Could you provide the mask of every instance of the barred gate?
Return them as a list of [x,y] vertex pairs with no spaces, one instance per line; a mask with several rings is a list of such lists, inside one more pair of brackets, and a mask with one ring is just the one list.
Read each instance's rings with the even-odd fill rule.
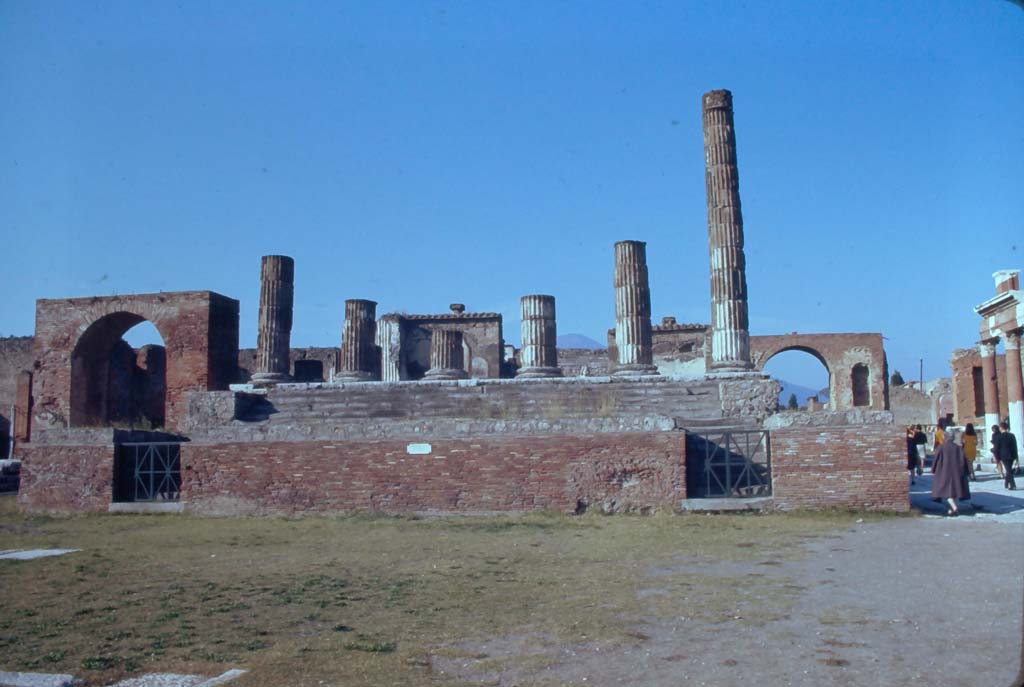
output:
[[141,442],[116,444],[114,468],[113,501],[118,502],[161,502],[178,501],[180,497],[181,478],[180,469],[180,444],[169,442]]
[[722,430],[699,434],[687,431],[686,438],[686,468],[687,494],[689,498],[751,498],[771,495],[771,457],[769,432],[765,430]]

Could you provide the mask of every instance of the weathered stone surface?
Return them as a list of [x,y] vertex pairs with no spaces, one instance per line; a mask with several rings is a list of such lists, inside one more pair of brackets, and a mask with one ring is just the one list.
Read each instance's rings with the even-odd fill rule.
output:
[[555,307],[555,300],[553,296],[545,295],[528,295],[521,298],[521,339],[522,347],[519,353],[520,366],[516,373],[516,377],[529,378],[555,377],[563,375],[558,366],[556,342],[557,337]]
[[252,380],[262,382],[286,381],[289,376],[289,360],[290,336],[293,318],[294,280],[294,261],[291,257],[279,255],[268,255],[261,258],[261,280],[256,365]]
[[612,375],[621,376],[652,375],[658,372],[652,362],[650,289],[646,261],[646,243],[641,241],[619,241],[614,246],[615,261],[614,282],[615,306],[615,350],[618,358]]
[[441,329],[435,329],[431,335],[431,343],[430,356],[431,366],[425,375],[425,379],[432,380],[452,380],[463,379],[468,376],[465,370],[462,332],[457,330]]
[[732,379],[722,379],[718,382],[722,411],[725,416],[734,417],[754,417],[760,422],[776,411],[781,386],[777,381],[766,376],[744,374]]
[[339,368],[335,376],[338,381],[368,381],[380,377],[378,369],[379,363],[375,341],[376,333],[376,301],[360,299],[350,299],[345,301],[345,312]]
[[[787,412],[773,415],[764,421],[764,428],[772,430],[794,427],[829,427],[852,426],[867,427],[877,425],[894,426],[893,412],[858,409],[841,411]],[[902,425],[897,428],[902,431]]]
[[740,204],[732,96],[728,90],[715,90],[704,94],[702,101],[710,266],[712,327],[711,336],[711,369],[716,370],[744,370],[750,368],[749,332],[742,214]]
[[34,356],[39,365],[34,369],[33,388],[34,403],[33,440],[40,430],[72,426],[90,426],[107,424],[108,355],[127,330],[146,319],[160,332],[166,348],[166,402],[165,425],[176,429],[186,413],[184,394],[190,390],[226,389],[234,380],[237,370],[238,332],[238,301],[207,291],[198,291],[66,299],[42,299],[37,301]]

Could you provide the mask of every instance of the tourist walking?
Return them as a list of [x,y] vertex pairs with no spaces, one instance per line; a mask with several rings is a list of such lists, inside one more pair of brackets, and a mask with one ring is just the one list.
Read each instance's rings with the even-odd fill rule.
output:
[[998,448],[998,438],[1001,433],[999,425],[992,425],[991,430],[991,444],[990,449],[1000,478],[1005,480],[1003,465],[999,457]]
[[915,435],[915,430],[913,426],[908,426],[906,432],[907,462],[907,468],[909,475],[910,486],[915,484],[914,476],[916,468],[918,470],[918,459],[917,446],[914,441]]
[[965,429],[963,436],[963,449],[969,472],[969,477],[971,481],[976,481],[975,462],[977,455],[977,436],[976,431],[972,423],[967,423]]
[[918,459],[917,474],[922,475],[926,460],[926,451],[927,437],[923,430],[922,425],[917,424],[914,436],[914,442],[917,449]]
[[931,494],[934,499],[938,500],[945,499],[948,504],[947,515],[954,516],[959,515],[958,500],[969,500],[971,496],[967,478],[968,472],[962,447],[955,442],[955,430],[944,431],[944,442],[935,453],[933,460],[932,469],[933,476]]
[[1018,459],[1018,454],[1017,441],[1015,435],[1009,431],[1009,427],[1008,423],[1004,421],[1001,425],[1001,431],[993,440],[995,449],[994,451],[1003,468],[1004,486],[1009,490],[1015,490],[1016,488],[1013,471],[1013,465]]

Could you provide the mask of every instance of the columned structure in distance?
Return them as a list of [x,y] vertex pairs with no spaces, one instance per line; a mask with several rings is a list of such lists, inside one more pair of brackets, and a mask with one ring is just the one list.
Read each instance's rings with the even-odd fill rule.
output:
[[715,90],[704,94],[702,104],[709,242],[712,329],[711,371],[743,371],[751,369],[743,229],[739,191],[732,95],[728,90]]
[[436,380],[464,379],[468,376],[464,368],[463,341],[462,331],[443,329],[436,329],[431,332],[430,368],[425,374],[425,379]]
[[617,367],[613,375],[618,376],[629,376],[657,374],[657,368],[653,364],[650,291],[646,261],[646,243],[641,241],[619,241],[614,246],[615,261],[614,280],[615,308],[615,340],[618,353]]
[[289,354],[290,346],[290,333],[293,317],[293,299],[294,261],[291,257],[279,255],[262,256],[261,267],[261,282],[256,361],[256,368],[251,380],[255,382],[283,382],[289,380],[290,364]]
[[334,377],[338,381],[370,381],[375,379],[377,366],[375,339],[375,301],[359,299],[350,299],[345,301],[345,319],[343,325],[341,352],[339,360],[339,369]]
[[521,298],[521,336],[520,367],[515,376],[521,378],[561,377],[562,372],[557,363],[555,299],[549,295],[526,295]]
[[996,384],[995,346],[1000,339],[1004,342],[1006,365],[1006,392],[1010,429],[1017,438],[1019,452],[1024,452],[1024,381],[1020,345],[1021,333],[1024,328],[1024,292],[1020,290],[1019,270],[999,270],[992,275],[995,283],[996,295],[973,309],[981,316],[980,343],[985,406],[986,437],[991,431],[991,427],[999,418],[998,390]]

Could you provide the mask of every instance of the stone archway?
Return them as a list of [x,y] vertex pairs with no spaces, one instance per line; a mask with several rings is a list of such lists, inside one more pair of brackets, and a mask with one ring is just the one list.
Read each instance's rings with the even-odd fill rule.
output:
[[[127,312],[116,312],[104,316],[92,323],[78,340],[71,357],[70,411],[69,420],[70,427],[103,426],[123,422],[136,426],[163,427],[166,414],[166,346],[160,346],[158,356],[152,347],[143,347],[138,353],[146,356],[141,369],[138,364],[135,351],[123,341],[124,334],[141,322],[148,321],[136,314]],[[126,351],[129,359],[124,361]]]
[[66,299],[44,299],[37,301],[36,326],[34,348],[36,373],[34,377],[34,423],[39,430],[106,424],[105,387],[109,371],[103,362],[123,333],[144,320],[153,324],[163,339],[166,352],[166,401],[165,428],[172,430],[183,430],[186,411],[186,393],[193,390],[226,389],[236,378],[238,347],[238,301],[207,291],[198,291]]
[[750,336],[751,361],[757,370],[763,370],[766,362],[779,353],[789,350],[799,350],[809,353],[821,361],[829,372],[829,410],[848,410],[857,407],[874,410],[888,410],[888,370],[881,335],[876,333],[856,334],[803,334],[794,333],[784,335]]
[[[829,396],[828,401],[825,406],[828,409],[833,409],[832,400],[835,392],[834,385],[834,376],[829,366],[828,360],[818,351],[812,348],[800,345],[795,345],[791,346],[785,346],[775,350],[758,362],[757,368],[763,372],[770,361],[780,355],[789,352],[797,352],[809,355],[819,362],[824,369],[828,377],[828,382],[827,384]],[[802,403],[807,399],[797,399]]]

